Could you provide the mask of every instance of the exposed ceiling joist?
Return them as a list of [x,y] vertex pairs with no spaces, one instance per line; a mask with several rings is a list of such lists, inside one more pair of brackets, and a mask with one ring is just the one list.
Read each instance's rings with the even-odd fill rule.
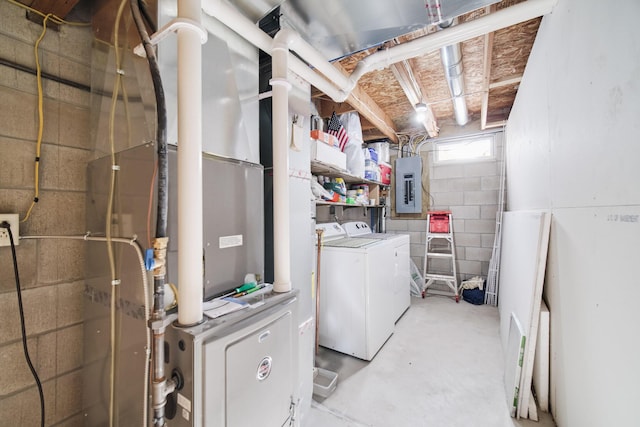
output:
[[422,85],[417,81],[412,67],[409,61],[405,60],[391,65],[390,68],[410,103],[414,107],[419,103],[424,103],[426,107],[426,111],[424,113],[425,117],[421,122],[430,137],[438,137],[439,131],[432,108],[428,104],[425,95],[426,91]]
[[499,121],[498,121],[486,123],[483,129],[487,129],[501,127],[505,126],[507,122],[506,120],[501,120]]
[[509,77],[509,78],[502,79],[498,81],[490,83],[488,89],[493,89],[505,86],[513,85],[518,84],[520,83],[522,79],[522,75],[518,75],[520,76]]
[[370,123],[365,119],[361,119],[361,127],[363,131],[363,132],[368,131],[375,130],[377,129],[374,125]]
[[349,112],[356,111],[354,107],[347,103],[337,103],[331,100],[323,99],[320,102],[320,110],[319,112],[322,117],[329,117],[334,112],[339,115]]
[[[325,95],[314,89],[313,96],[325,117],[335,111],[340,114],[356,110],[360,114],[364,139],[387,138],[398,141],[396,133],[424,132],[423,127],[431,137],[440,133],[438,127],[443,126],[447,128],[452,121],[453,114],[438,52],[434,51],[406,61],[414,78],[409,80],[417,93],[423,95],[422,100],[430,107],[433,117],[428,117],[426,124],[415,121],[415,102],[405,95],[405,90],[389,68],[376,70],[362,76],[357,87],[346,101],[340,104],[329,101]],[[470,93],[467,101],[472,117],[480,117],[480,128],[500,127],[508,116],[517,92],[541,18],[536,18],[486,34],[463,42],[464,78]],[[94,33],[98,39],[113,43],[114,0],[17,0],[43,13],[53,13],[62,18],[74,13],[74,6],[83,6],[91,10]],[[519,7],[518,3],[531,3],[549,4],[552,0],[525,1],[521,0],[503,0],[498,3],[462,15],[460,19],[467,23],[492,14],[497,18],[494,12],[513,7]],[[376,47],[342,58],[339,70],[348,76],[365,56],[376,54]],[[435,26],[429,26],[389,39],[404,44],[436,32]],[[135,26],[124,21],[121,26],[122,33],[126,32],[130,48],[140,42]],[[151,17],[156,15],[155,1],[149,1]],[[30,19],[42,21],[42,17],[30,12]],[[131,18],[126,13],[124,19]]]
[[347,102],[351,104],[358,112],[373,124],[388,138],[394,143],[398,143],[399,142],[395,127],[387,114],[363,91],[357,86],[351,93],[347,99]]
[[[345,103],[336,103],[332,101],[320,100],[320,114],[325,117],[330,116],[332,111],[336,111],[337,115],[341,112],[357,111],[361,117],[363,117],[380,130],[384,137],[389,138],[393,143],[398,143],[398,139],[394,123],[391,119],[365,91],[358,85],[352,90]],[[342,65],[336,62],[334,66],[340,70],[343,74],[348,75]]]

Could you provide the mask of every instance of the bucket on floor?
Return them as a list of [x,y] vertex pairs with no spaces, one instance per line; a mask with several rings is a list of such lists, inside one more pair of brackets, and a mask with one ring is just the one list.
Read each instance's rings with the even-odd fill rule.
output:
[[334,372],[320,368],[314,368],[313,394],[325,398],[332,394],[335,389],[337,385],[338,374]]

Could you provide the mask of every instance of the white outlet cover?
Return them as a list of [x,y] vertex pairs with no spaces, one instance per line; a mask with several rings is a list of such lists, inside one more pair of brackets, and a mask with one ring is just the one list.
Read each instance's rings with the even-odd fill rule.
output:
[[[19,245],[19,214],[0,214],[0,223],[6,221],[10,224],[11,228],[11,232],[13,237],[14,245]],[[5,246],[10,246],[10,240],[8,230],[4,228],[0,228],[0,247]]]

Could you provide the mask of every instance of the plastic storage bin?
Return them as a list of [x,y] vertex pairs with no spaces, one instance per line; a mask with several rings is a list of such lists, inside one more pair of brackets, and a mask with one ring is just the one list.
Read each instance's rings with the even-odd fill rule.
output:
[[337,385],[338,375],[337,373],[320,368],[317,368],[317,374],[314,379],[313,386],[313,394],[326,398],[334,391]]
[[432,233],[449,233],[449,219],[450,211],[429,211],[430,217],[429,231]]

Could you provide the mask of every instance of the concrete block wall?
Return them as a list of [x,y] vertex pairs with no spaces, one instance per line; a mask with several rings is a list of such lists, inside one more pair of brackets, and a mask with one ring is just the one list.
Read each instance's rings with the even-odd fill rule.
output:
[[[429,151],[428,169],[422,171],[429,174],[429,187],[432,204],[429,210],[451,210],[453,215],[453,228],[457,262],[456,266],[459,282],[478,275],[486,278],[495,235],[496,216],[499,200],[500,176],[502,168],[502,133],[498,131],[495,135],[494,158],[490,160],[474,161],[446,164],[434,164],[432,155],[433,143],[424,144],[423,151]],[[423,268],[426,234],[426,220],[392,218],[388,213],[386,224],[388,233],[405,233],[411,236],[411,258],[422,273]],[[442,259],[435,259],[432,265],[435,271],[450,272],[450,262]]]
[[[46,426],[83,426],[81,408],[83,343],[82,308],[85,242],[65,240],[20,240],[17,253],[30,356],[43,384],[45,398]],[[90,96],[88,92],[45,79],[43,83],[44,95],[44,125],[40,173],[40,199],[28,220],[20,225],[20,235],[76,235],[85,232],[85,171],[90,155]],[[19,213],[23,219],[34,196],[34,163],[38,125],[36,77],[31,74],[0,64],[0,213]],[[0,424],[22,426],[40,425],[40,415],[37,388],[23,356],[16,289],[10,248],[0,246],[0,364],[3,368],[0,386]],[[91,28],[62,26],[59,32],[49,30],[41,43],[39,56],[43,71],[90,86]],[[35,69],[33,46],[43,27],[25,20],[25,10],[3,0],[0,4],[0,58]]]

